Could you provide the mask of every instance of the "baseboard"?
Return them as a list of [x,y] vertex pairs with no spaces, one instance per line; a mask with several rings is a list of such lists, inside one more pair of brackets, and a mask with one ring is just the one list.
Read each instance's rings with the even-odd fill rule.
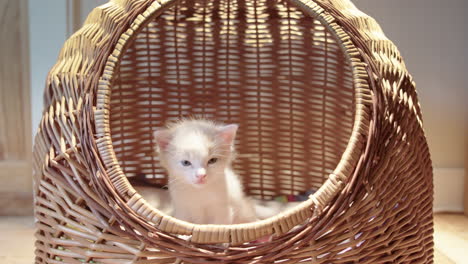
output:
[[463,213],[464,209],[464,182],[465,172],[464,168],[434,168],[434,204],[433,208],[434,212],[458,212]]

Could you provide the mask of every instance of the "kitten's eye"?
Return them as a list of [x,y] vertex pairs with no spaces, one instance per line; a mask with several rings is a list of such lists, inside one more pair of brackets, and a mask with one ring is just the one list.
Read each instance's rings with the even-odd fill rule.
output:
[[208,164],[212,164],[216,163],[218,159],[216,158],[211,158],[208,162]]
[[192,165],[190,161],[186,160],[182,160],[184,161],[181,161],[181,164],[184,166],[188,166]]

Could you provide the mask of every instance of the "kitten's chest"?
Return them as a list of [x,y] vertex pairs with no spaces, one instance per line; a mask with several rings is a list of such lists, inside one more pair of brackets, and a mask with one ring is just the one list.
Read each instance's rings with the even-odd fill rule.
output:
[[210,189],[211,188],[204,189],[179,191],[174,189],[172,193],[172,200],[174,207],[175,217],[180,219],[199,224],[229,224],[232,220],[231,207],[229,197],[225,187],[218,186],[218,188]]
[[201,207],[208,207],[217,205],[222,204],[227,205],[229,198],[226,188],[220,188],[208,190],[200,190],[182,191],[173,193],[173,203],[178,206]]

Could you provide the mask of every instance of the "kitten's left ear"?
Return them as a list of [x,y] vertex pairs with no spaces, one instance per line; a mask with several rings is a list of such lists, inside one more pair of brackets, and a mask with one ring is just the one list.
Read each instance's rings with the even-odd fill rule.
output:
[[233,144],[234,138],[235,138],[238,127],[238,125],[234,124],[229,124],[231,125],[227,125],[220,128],[219,134],[223,141],[228,144]]
[[153,135],[157,145],[158,146],[160,150],[164,151],[166,150],[170,140],[170,134],[168,130],[166,129],[162,129],[160,130],[156,130]]

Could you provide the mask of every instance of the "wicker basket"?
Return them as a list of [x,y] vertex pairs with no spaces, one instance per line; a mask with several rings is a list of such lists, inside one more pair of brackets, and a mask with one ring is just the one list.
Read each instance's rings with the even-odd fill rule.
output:
[[[376,22],[361,12],[348,0],[156,0],[114,0],[92,11],[81,29],[66,42],[57,63],[49,73],[45,93],[45,108],[34,146],[35,171],[36,263],[373,263],[433,263],[432,170],[414,84],[396,47],[385,36]],[[309,189],[318,189],[306,202],[275,217],[249,224],[233,225],[197,225],[175,219],[150,206],[133,188],[128,179],[140,175],[160,184],[166,184],[167,178],[153,153],[152,130],[169,120],[187,115],[202,115],[212,119],[240,124],[237,147],[240,154],[235,164],[249,195],[267,200],[277,195],[294,195]],[[270,242],[258,243],[251,242],[268,234],[274,235]]]

